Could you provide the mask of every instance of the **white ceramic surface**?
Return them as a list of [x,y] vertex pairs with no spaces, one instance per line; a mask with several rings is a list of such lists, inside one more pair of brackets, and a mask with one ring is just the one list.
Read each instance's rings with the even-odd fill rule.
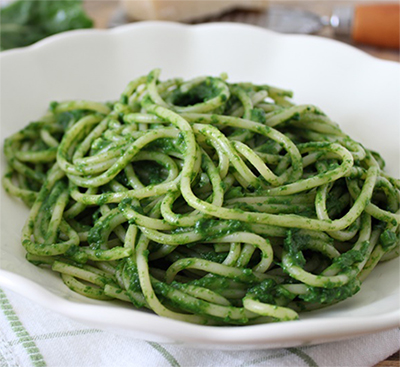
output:
[[[1,79],[1,140],[42,115],[50,101],[81,98],[103,101],[116,99],[130,80],[159,66],[162,70],[162,78],[175,76],[190,77],[201,75],[217,75],[227,71],[231,81],[248,81],[270,84],[294,90],[296,103],[311,103],[320,107],[348,133],[368,147],[381,152],[387,163],[387,171],[399,178],[400,126],[400,67],[397,63],[378,60],[351,47],[331,40],[309,36],[284,36],[250,26],[235,24],[213,24],[190,26],[159,22],[149,22],[125,26],[111,30],[91,30],[75,31],[51,37],[31,47],[4,52],[0,55]],[[28,214],[28,210],[21,202],[9,197],[0,189],[1,223],[0,284],[60,313],[95,327],[138,338],[162,342],[186,343],[196,347],[242,349],[284,347],[331,341],[399,326],[400,315],[399,259],[378,266],[357,295],[333,307],[302,315],[300,321],[244,327],[214,327],[193,325],[158,317],[115,302],[103,302],[91,300],[74,293],[65,286],[57,275],[29,264],[24,258],[24,251],[20,243],[20,230]],[[0,162],[4,173],[4,156]]]

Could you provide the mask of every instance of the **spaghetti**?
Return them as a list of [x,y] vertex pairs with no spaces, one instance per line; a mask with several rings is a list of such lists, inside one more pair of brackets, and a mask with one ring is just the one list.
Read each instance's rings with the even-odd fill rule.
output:
[[228,83],[225,77],[201,77],[188,81],[180,79],[159,81],[159,69],[129,83],[118,102],[106,104],[86,101],[53,102],[45,116],[7,139],[3,147],[9,165],[2,184],[11,195],[19,197],[32,209],[22,232],[22,242],[30,262],[59,272],[65,284],[74,291],[93,299],[126,301],[138,308],[147,308],[162,316],[195,323],[218,325],[263,323],[298,319],[298,313],[333,304],[352,296],[378,262],[389,260],[399,255],[400,181],[383,172],[384,163],[381,157],[350,138],[317,107],[310,105],[294,105],[290,102],[291,92],[270,86],[247,83]]

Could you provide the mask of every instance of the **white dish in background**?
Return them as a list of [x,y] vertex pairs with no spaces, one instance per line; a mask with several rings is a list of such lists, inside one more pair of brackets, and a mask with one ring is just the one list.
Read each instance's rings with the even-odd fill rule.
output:
[[[134,78],[160,66],[163,78],[178,76],[186,78],[201,75],[217,75],[227,71],[230,81],[249,81],[257,83],[266,83],[294,90],[296,103],[311,103],[320,107],[349,134],[369,148],[379,151],[387,162],[387,172],[399,178],[400,134],[400,67],[397,63],[378,60],[340,42],[309,36],[290,36],[277,34],[251,26],[225,23],[188,26],[162,22],[148,22],[124,26],[111,30],[85,30],[69,32],[51,37],[30,47],[1,53],[1,140],[38,118],[44,113],[50,101],[82,98],[100,101],[117,99],[127,83]],[[193,325],[156,316],[119,303],[95,301],[71,292],[56,274],[32,265],[25,260],[25,251],[20,243],[21,229],[28,215],[28,209],[19,201],[10,197],[1,188],[1,226],[0,285],[13,290],[48,308],[97,328],[106,329],[119,334],[161,342],[177,342],[199,347],[243,349],[287,347],[331,341],[399,326],[400,310],[399,259],[379,265],[354,297],[330,308],[301,315],[301,321],[241,327],[217,327]],[[4,170],[4,156],[1,161]]]

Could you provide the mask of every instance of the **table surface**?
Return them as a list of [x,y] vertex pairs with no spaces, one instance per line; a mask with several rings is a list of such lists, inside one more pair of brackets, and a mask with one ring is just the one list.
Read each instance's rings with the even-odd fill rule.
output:
[[[119,4],[119,0],[85,0],[85,7],[90,17],[94,20],[96,28],[107,28],[110,18],[118,8]],[[330,14],[335,3],[335,1],[325,1],[285,1],[284,4],[289,7],[292,6],[303,9],[308,10],[321,15],[328,15]],[[354,45],[358,48],[376,57],[387,60],[400,62],[400,53],[396,50],[383,49],[375,47]],[[400,367],[400,356],[398,351],[397,353],[376,365],[375,367]],[[335,38],[332,32],[329,28],[325,28],[317,34],[329,38]],[[340,5],[350,4],[354,4],[355,0],[351,1],[340,1]],[[270,1],[270,4],[282,4],[282,1]],[[341,40],[351,44],[352,44],[350,40]]]

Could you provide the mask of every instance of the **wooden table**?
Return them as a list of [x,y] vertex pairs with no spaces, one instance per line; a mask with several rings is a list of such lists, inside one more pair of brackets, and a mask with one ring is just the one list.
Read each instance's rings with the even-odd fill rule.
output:
[[[89,15],[95,22],[95,28],[107,28],[109,20],[118,7],[119,3],[117,0],[85,0],[85,7]],[[285,1],[285,5],[310,10],[321,15],[329,15],[334,5],[335,1],[328,1]],[[376,57],[383,59],[400,62],[399,52],[394,50],[387,50],[374,47],[364,46],[355,46]],[[400,367],[400,356],[398,351],[397,353],[376,365],[375,367]],[[318,34],[324,37],[333,38],[332,30],[324,29]],[[340,4],[354,4],[354,1],[340,1]],[[270,1],[271,4],[282,3],[282,1]]]

